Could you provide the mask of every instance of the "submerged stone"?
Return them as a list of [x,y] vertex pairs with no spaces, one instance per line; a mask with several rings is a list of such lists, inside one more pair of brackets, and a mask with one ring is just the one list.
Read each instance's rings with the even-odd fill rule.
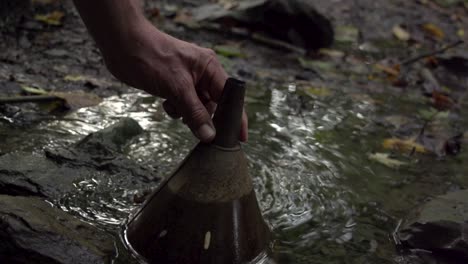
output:
[[408,223],[404,229],[400,231],[399,236],[403,244],[410,249],[414,249],[425,250],[431,252],[432,257],[439,260],[443,259],[452,263],[468,263],[468,190],[463,190],[437,197],[423,206],[417,213],[413,220]]
[[66,264],[70,263],[77,264],[110,263],[116,253],[112,236],[52,206],[39,198],[0,195],[0,263],[46,263],[50,264],[61,263]]

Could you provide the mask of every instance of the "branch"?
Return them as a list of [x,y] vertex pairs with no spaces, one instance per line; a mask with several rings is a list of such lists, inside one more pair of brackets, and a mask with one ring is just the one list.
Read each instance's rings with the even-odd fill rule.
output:
[[442,53],[446,51],[464,43],[464,41],[463,40],[459,40],[446,46],[442,48],[431,52],[425,53],[424,53],[413,58],[408,59],[402,62],[401,65],[409,65],[420,60],[425,58],[428,57]]

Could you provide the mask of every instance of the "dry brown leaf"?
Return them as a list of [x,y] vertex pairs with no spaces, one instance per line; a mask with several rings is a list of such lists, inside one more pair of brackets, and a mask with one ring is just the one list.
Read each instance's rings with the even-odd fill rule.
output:
[[449,97],[449,96],[437,91],[433,91],[432,94],[432,101],[434,108],[435,108],[441,111],[445,111],[450,109],[453,108],[456,103],[453,99]]
[[390,139],[385,139],[382,144],[383,148],[388,149],[395,150],[404,153],[416,152],[419,153],[429,153],[430,151],[420,144],[411,139],[404,140],[396,138],[388,138]]
[[399,65],[392,66],[388,66],[380,64],[376,64],[376,66],[375,67],[385,73],[390,76],[397,77],[400,75],[400,69]]
[[89,107],[97,105],[102,102],[102,99],[98,96],[93,94],[81,92],[65,93],[67,92],[50,92],[49,95],[52,95],[62,99],[65,101],[67,106],[71,109],[77,109],[85,107]]
[[440,40],[444,38],[445,37],[445,33],[437,26],[431,23],[427,23],[422,26],[425,32],[429,34],[433,37]]
[[197,22],[194,20],[192,15],[186,10],[182,10],[178,12],[177,13],[173,20],[175,23],[180,24],[191,27],[195,27],[197,26]]

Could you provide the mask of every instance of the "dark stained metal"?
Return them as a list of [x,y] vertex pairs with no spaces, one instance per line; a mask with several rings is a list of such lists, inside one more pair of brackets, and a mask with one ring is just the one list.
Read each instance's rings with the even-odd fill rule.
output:
[[213,142],[215,145],[227,148],[232,148],[239,144],[238,139],[240,133],[245,91],[245,83],[233,78],[227,79],[227,81],[225,86],[213,119],[213,122],[217,132],[216,136]]
[[199,143],[170,177],[149,198],[142,207],[128,222],[125,232],[125,238],[129,247],[140,257],[150,263],[173,264],[233,264],[248,263],[267,250],[270,238],[270,231],[261,214],[247,167],[247,160],[238,141],[245,89],[245,83],[234,79],[228,79],[213,120],[218,133],[212,144]]

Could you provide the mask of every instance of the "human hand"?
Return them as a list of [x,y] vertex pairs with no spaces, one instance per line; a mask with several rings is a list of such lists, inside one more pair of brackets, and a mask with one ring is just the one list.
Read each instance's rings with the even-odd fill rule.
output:
[[[107,66],[113,75],[120,80],[129,85],[165,99],[163,106],[168,115],[173,118],[182,118],[184,123],[189,127],[195,136],[204,142],[211,142],[214,138],[216,133],[211,117],[216,108],[216,104],[220,98],[226,81],[228,77],[216,56],[215,52],[175,38],[164,33],[155,28],[150,22],[143,20],[126,32],[127,36],[119,43],[100,47]],[[244,111],[242,118],[242,124],[239,139],[247,142],[247,118]]]

